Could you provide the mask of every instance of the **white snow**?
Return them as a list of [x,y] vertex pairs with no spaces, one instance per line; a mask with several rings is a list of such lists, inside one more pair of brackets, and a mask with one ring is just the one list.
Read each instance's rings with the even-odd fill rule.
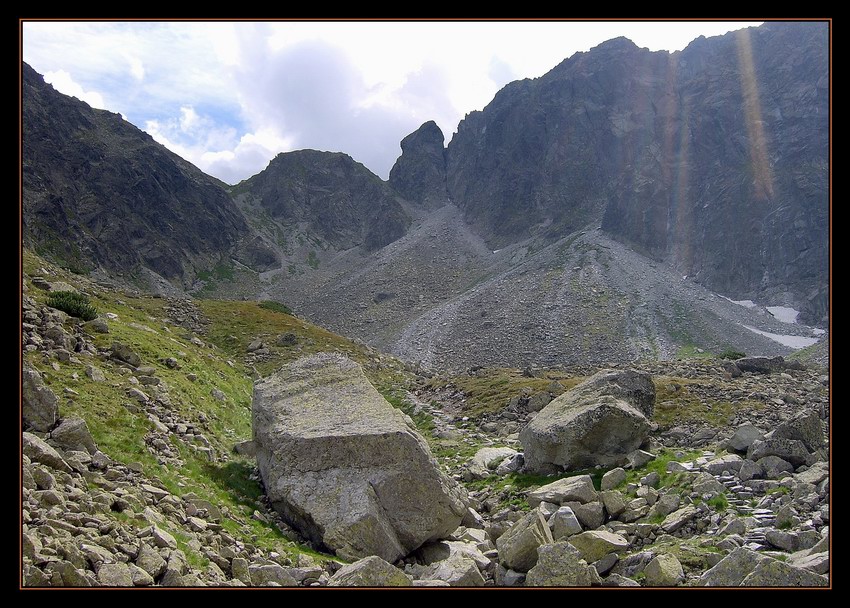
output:
[[747,329],[753,332],[764,336],[774,341],[793,349],[801,349],[812,345],[818,342],[818,338],[812,338],[794,335],[785,335],[766,332],[744,324],[741,324]]
[[800,312],[790,307],[780,306],[769,306],[765,308],[778,320],[785,323],[796,323],[799,313]]
[[812,328],[812,331],[813,335],[817,336],[821,336],[825,334],[826,334],[826,330],[825,330],[818,328]]

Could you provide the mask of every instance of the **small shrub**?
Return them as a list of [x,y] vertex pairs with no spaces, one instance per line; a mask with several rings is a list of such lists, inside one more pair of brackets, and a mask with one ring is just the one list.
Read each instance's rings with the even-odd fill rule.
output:
[[264,300],[259,303],[259,307],[272,311],[290,315],[293,315],[293,311],[286,305],[276,301],[270,300]]
[[87,321],[95,319],[98,313],[96,307],[90,304],[88,297],[78,292],[64,291],[52,292],[48,297],[47,306],[61,310],[72,316]]
[[732,349],[727,349],[720,354],[718,358],[730,360],[735,360],[746,357],[746,354]]

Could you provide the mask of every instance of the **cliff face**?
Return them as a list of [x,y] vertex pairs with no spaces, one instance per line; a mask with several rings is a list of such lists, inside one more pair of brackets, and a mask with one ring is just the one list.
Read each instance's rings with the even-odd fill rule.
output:
[[149,136],[113,113],[93,109],[79,100],[58,93],[26,63],[23,67],[23,232],[25,244],[74,269],[85,270],[101,267],[110,272],[131,275],[143,266],[176,283],[187,286],[197,271],[207,269],[232,252],[249,228],[220,183],[161,146]]
[[447,199],[446,180],[446,164],[444,142],[444,135],[434,121],[428,121],[401,141],[402,154],[390,171],[389,185],[404,198],[428,209],[432,209],[444,205]]
[[496,248],[538,233],[558,238],[595,221],[614,237],[655,258],[672,262],[684,273],[720,293],[778,301],[800,308],[809,322],[821,321],[827,313],[828,205],[828,25],[821,23],[771,23],[724,36],[694,41],[686,50],[671,54],[640,49],[624,38],[608,41],[586,53],[576,54],[539,79],[518,81],[506,86],[483,111],[467,115],[447,150],[447,183],[449,194],[475,229]]
[[345,154],[303,150],[278,155],[264,171],[238,185],[233,191],[257,199],[264,211],[280,225],[304,224],[335,249],[347,249],[360,246],[366,251],[374,251],[397,239],[405,233],[410,220],[388,186],[364,166]]

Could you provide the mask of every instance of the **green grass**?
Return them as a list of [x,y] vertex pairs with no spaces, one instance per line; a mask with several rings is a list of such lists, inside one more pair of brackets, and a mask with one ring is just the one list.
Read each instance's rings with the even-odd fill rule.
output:
[[525,390],[530,390],[531,395],[548,391],[554,379],[560,386],[554,395],[557,396],[581,382],[585,378],[579,377],[564,378],[554,372],[548,372],[541,378],[528,378],[523,376],[521,370],[498,368],[481,369],[474,377],[466,374],[449,377],[433,377],[426,386],[431,389],[437,389],[449,384],[464,392],[466,398],[463,413],[470,416],[478,416],[482,414],[499,412],[507,406],[512,398],[521,394]]
[[51,292],[47,299],[47,305],[51,307],[63,311],[72,316],[87,321],[94,320],[97,316],[97,308],[91,304],[87,296],[78,292],[65,291]]
[[[738,410],[755,409],[762,409],[766,406],[761,401],[745,400],[735,402],[724,400],[706,399],[695,393],[701,381],[669,376],[657,376],[653,379],[656,389],[656,402],[653,419],[663,429],[683,424],[698,422],[707,423],[715,427],[728,426]],[[688,387],[694,387],[693,391]]]
[[685,472],[671,473],[666,470],[669,461],[680,461],[684,462],[692,460],[700,456],[702,452],[697,450],[686,453],[682,458],[676,458],[673,449],[661,449],[656,454],[656,458],[640,468],[627,471],[626,479],[616,488],[621,490],[630,483],[638,484],[641,478],[653,472],[659,474],[659,489],[670,488],[681,492],[690,491],[690,474]]
[[320,262],[315,251],[311,250],[308,254],[306,261],[309,266],[315,270],[319,268]]
[[708,500],[706,503],[716,511],[720,513],[724,513],[727,509],[729,505],[727,496],[725,492],[724,492]]
[[[154,428],[141,407],[126,392],[131,385],[117,364],[83,354],[77,355],[81,363],[46,360],[40,352],[25,352],[25,359],[41,372],[45,381],[59,397],[62,417],[77,416],[84,418],[99,448],[118,463],[139,462],[146,477],[178,496],[191,492],[232,513],[220,523],[231,535],[266,549],[289,554],[306,553],[320,555],[286,539],[275,526],[251,518],[254,510],[262,510],[260,484],[250,478],[254,469],[253,461],[231,454],[233,444],[251,438],[251,400],[253,387],[251,375],[242,362],[247,344],[256,337],[272,338],[289,330],[298,335],[298,347],[272,347],[274,359],[261,367],[266,374],[290,359],[321,350],[344,353],[361,363],[373,382],[383,382],[385,386],[403,386],[410,379],[399,362],[287,314],[277,307],[253,302],[199,301],[198,305],[211,322],[209,334],[202,336],[205,346],[193,344],[188,330],[165,322],[165,299],[152,297],[137,297],[102,288],[54,268],[50,277],[68,282],[89,294],[91,302],[103,313],[114,313],[118,318],[108,320],[109,334],[92,334],[86,337],[100,349],[108,349],[116,341],[130,346],[166,388],[174,416],[197,426],[219,454],[229,454],[229,461],[210,462],[175,435],[169,437],[184,462],[182,467],[162,466],[146,448],[144,438]],[[41,268],[53,268],[48,262],[25,250],[22,260],[26,275],[42,274]],[[171,530],[194,567],[205,567],[205,558],[187,547],[189,536],[179,537],[180,530]],[[87,365],[97,366],[105,375],[105,382],[94,382],[84,374]],[[44,305],[48,294],[29,285],[28,295]],[[169,356],[177,360],[180,368],[173,369],[164,364]],[[222,402],[212,397],[213,388],[224,392],[225,398]],[[70,332],[79,321],[72,318],[65,323]],[[153,398],[154,387],[137,386]],[[65,387],[73,389],[78,395],[64,393]],[[120,512],[112,515],[123,522]]]

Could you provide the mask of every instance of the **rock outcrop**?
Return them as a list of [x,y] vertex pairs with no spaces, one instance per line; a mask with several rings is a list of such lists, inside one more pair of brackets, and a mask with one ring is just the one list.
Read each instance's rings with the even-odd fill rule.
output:
[[558,470],[569,470],[599,465],[608,466],[622,464],[627,454],[638,448],[647,438],[650,426],[646,416],[652,414],[655,397],[654,385],[647,374],[631,371],[603,370],[550,403],[521,431],[519,438],[524,448],[525,468],[529,471],[549,473]]
[[445,537],[457,527],[466,511],[465,492],[439,469],[425,442],[402,412],[395,409],[372,387],[357,364],[339,355],[321,354],[299,360],[254,385],[253,424],[258,464],[269,498],[277,511],[303,534],[349,560],[376,555],[392,563],[428,541]]
[[434,121],[428,121],[401,141],[402,153],[389,173],[389,183],[392,188],[407,200],[417,203],[426,208],[436,208],[446,203],[448,197],[446,189],[446,167],[444,141],[444,135]]

